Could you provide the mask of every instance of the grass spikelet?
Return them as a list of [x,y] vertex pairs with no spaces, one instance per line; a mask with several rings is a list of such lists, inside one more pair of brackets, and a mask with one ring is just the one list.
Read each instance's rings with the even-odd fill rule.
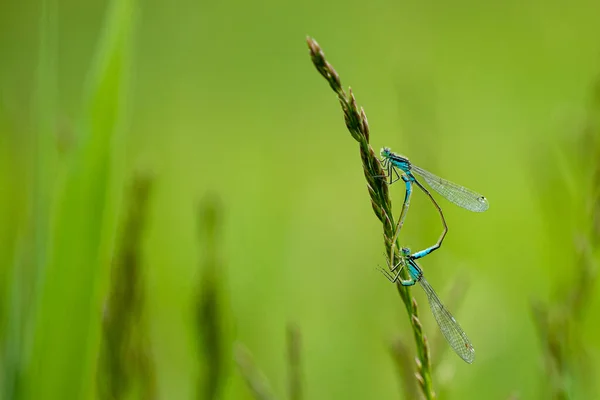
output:
[[[382,222],[386,254],[391,254],[393,246],[394,259],[401,259],[398,250],[401,246],[397,243],[396,228],[393,222],[391,201],[386,180],[382,178],[385,174],[378,158],[369,143],[370,135],[368,121],[363,107],[359,110],[356,99],[351,88],[346,93],[342,87],[339,75],[330,63],[326,60],[324,52],[315,40],[308,36],[307,41],[311,59],[316,69],[327,81],[337,96],[343,111],[345,123],[353,139],[358,142],[361,159],[373,210],[378,219]],[[413,329],[419,360],[422,366],[419,373],[422,378],[419,382],[425,399],[434,399],[435,395],[432,386],[428,349],[417,315],[417,304],[411,300],[408,288],[397,283],[397,290],[404,304]]]

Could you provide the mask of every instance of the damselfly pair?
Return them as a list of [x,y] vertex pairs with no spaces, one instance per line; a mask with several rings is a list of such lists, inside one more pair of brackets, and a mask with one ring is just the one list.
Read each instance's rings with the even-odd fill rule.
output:
[[[392,274],[386,270],[380,269],[393,283],[398,282],[404,286],[411,286],[418,282],[426,293],[432,313],[438,324],[443,335],[453,349],[465,362],[470,363],[474,361],[475,351],[469,339],[456,320],[444,306],[434,290],[424,277],[422,270],[416,261],[434,251],[440,247],[448,230],[445,218],[441,208],[431,194],[416,177],[415,174],[424,179],[430,187],[451,202],[465,209],[476,212],[482,212],[488,209],[489,205],[485,197],[471,190],[441,178],[419,167],[412,165],[408,159],[394,153],[388,148],[383,148],[381,152],[382,160],[390,184],[402,179],[405,184],[405,198],[391,245],[389,262]],[[436,244],[413,254],[408,248],[402,248],[399,262],[395,264],[394,255],[394,249],[399,232],[403,226],[410,203],[413,184],[417,185],[429,198],[437,209],[443,223],[443,231]],[[408,270],[409,279],[405,280],[401,278],[400,273],[405,266]],[[397,268],[399,272],[392,275]]]

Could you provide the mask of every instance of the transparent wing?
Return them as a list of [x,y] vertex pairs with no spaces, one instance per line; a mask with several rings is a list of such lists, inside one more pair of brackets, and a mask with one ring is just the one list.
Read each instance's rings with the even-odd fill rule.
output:
[[432,313],[437,322],[442,333],[447,341],[455,352],[466,362],[470,364],[474,361],[475,353],[473,346],[467,336],[458,323],[448,310],[443,305],[434,290],[423,276],[419,282],[427,295]]
[[411,165],[411,171],[413,171],[425,179],[428,185],[448,200],[457,205],[468,210],[476,212],[483,212],[489,208],[489,204],[486,198],[480,194],[469,189],[437,176],[417,166]]

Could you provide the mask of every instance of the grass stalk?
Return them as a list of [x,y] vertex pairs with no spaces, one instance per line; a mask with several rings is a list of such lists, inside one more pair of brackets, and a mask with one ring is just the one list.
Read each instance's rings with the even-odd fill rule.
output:
[[234,357],[239,369],[255,399],[260,400],[274,400],[275,397],[266,378],[262,372],[257,368],[249,351],[244,345],[239,343],[235,345],[234,352]]
[[[588,378],[594,376],[594,368],[588,360],[588,350],[582,335],[582,325],[586,309],[597,286],[597,267],[594,251],[600,244],[600,83],[596,86],[592,103],[588,113],[588,120],[577,150],[570,154],[570,158],[583,162],[583,174],[571,174],[584,179],[577,182],[577,201],[583,203],[584,207],[578,206],[570,208],[585,211],[581,218],[585,223],[574,236],[573,264],[568,268],[570,277],[575,277],[574,281],[566,285],[563,278],[556,287],[553,301],[546,303],[536,300],[532,301],[531,310],[543,350],[546,386],[546,398],[561,400],[575,397],[590,398],[595,397],[585,393],[590,391],[589,385],[595,383]],[[557,209],[563,210],[566,201],[561,197],[555,206],[550,219],[555,217]]]
[[219,259],[217,244],[218,229],[221,224],[220,209],[217,202],[213,198],[208,198],[199,206],[199,227],[200,239],[204,255],[202,263],[202,274],[199,286],[199,294],[196,304],[196,324],[203,367],[197,380],[198,384],[197,395],[199,399],[218,399],[222,384],[227,373],[225,351],[227,339],[225,334],[223,302],[224,296],[222,288],[222,277],[223,265]]
[[149,177],[137,175],[130,190],[128,212],[117,255],[114,259],[111,279],[112,283],[105,309],[103,323],[103,343],[98,372],[98,393],[100,399],[114,399],[127,398],[136,388],[140,398],[149,399],[156,398],[156,386],[153,361],[149,351],[149,340],[146,334],[148,330],[144,320],[145,286],[141,256],[141,245],[147,217],[148,200],[150,196],[152,181]]
[[[346,125],[351,135],[359,143],[359,150],[372,207],[375,214],[382,224],[386,254],[390,254],[392,259],[401,259],[399,252],[400,247],[397,236],[400,227],[395,227],[393,218],[391,201],[386,180],[382,178],[385,174],[380,161],[370,145],[370,134],[367,118],[363,108],[358,108],[357,103],[351,88],[346,92],[342,87],[339,75],[325,57],[324,53],[314,38],[306,37],[312,62],[318,71],[326,80],[332,90],[336,93],[343,112]],[[425,399],[434,399],[435,395],[432,384],[429,351],[427,340],[423,333],[421,324],[418,318],[417,302],[411,299],[409,288],[397,283],[397,290],[404,304],[412,328],[417,350],[417,380]]]
[[292,324],[288,324],[287,333],[287,348],[288,370],[288,391],[290,400],[302,400],[303,396],[302,385],[301,358],[301,337],[299,328]]
[[[288,398],[291,400],[301,400],[303,397],[303,393],[300,352],[301,354],[301,337],[299,328],[292,324],[288,324],[286,341],[287,345],[288,379]],[[266,400],[275,398],[271,390],[267,379],[258,369],[253,362],[251,354],[242,344],[238,343],[234,349],[234,357],[243,376],[251,392],[257,400]]]
[[401,338],[397,338],[390,344],[390,354],[391,354],[398,371],[399,381],[400,381],[404,399],[416,399],[418,396],[416,381],[412,372],[413,365],[408,347]]

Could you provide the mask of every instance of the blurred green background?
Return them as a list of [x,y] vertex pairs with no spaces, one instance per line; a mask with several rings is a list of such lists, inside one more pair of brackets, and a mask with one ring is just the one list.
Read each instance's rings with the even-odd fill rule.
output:
[[[149,398],[172,399],[207,398],[248,399],[253,397],[233,359],[234,342],[244,343],[278,399],[287,397],[286,325],[294,324],[300,332],[303,391],[306,399],[411,398],[412,371],[398,370],[389,346],[400,341],[406,350],[399,357],[414,366],[414,343],[408,317],[394,287],[374,269],[385,263],[381,227],[371,209],[356,142],[348,135],[336,97],[311,63],[304,37],[313,36],[368,115],[373,149],[388,146],[424,168],[485,194],[491,205],[485,214],[470,213],[441,200],[450,229],[442,249],[421,262],[427,277],[472,339],[478,355],[474,365],[465,365],[441,339],[421,289],[414,288],[426,334],[433,344],[433,386],[443,399],[497,399],[598,398],[600,388],[600,325],[595,312],[600,304],[593,266],[600,240],[600,134],[595,84],[600,72],[599,4],[593,1],[561,2],[507,1],[491,4],[476,1],[262,2],[69,1],[0,2],[0,292],[3,399],[112,398]],[[441,231],[438,216],[425,197],[416,192],[401,241],[416,250],[432,245]],[[404,195],[400,185],[390,188],[396,206]],[[543,310],[536,326],[532,302]],[[571,297],[585,293],[579,304]]]

